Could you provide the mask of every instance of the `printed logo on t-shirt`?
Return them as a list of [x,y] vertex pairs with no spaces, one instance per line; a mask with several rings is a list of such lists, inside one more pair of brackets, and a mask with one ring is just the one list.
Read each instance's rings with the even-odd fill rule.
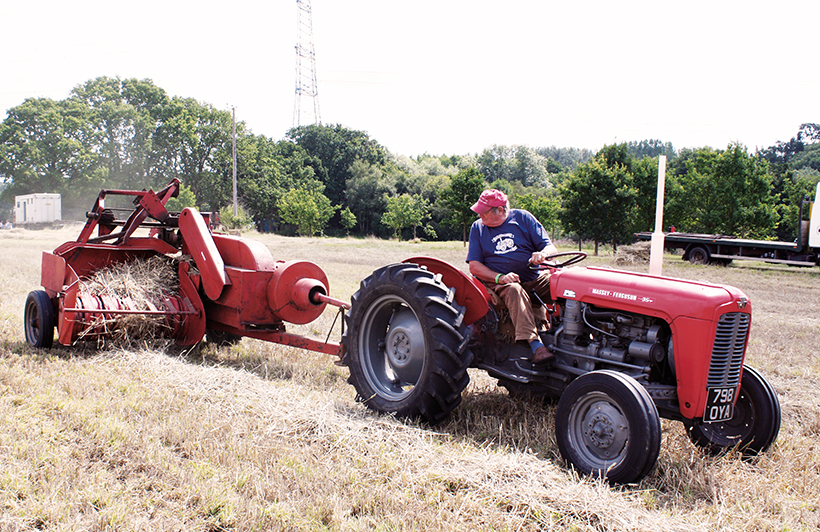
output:
[[509,253],[517,250],[514,240],[514,235],[511,233],[506,233],[504,234],[500,234],[494,237],[493,237],[492,241],[496,244],[495,254],[498,255]]

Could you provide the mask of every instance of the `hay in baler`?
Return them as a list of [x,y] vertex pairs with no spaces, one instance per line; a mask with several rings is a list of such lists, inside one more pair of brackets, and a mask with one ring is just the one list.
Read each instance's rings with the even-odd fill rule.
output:
[[[152,256],[146,259],[137,259],[108,266],[97,271],[83,282],[82,290],[102,300],[117,300],[121,307],[131,310],[154,311],[163,310],[163,301],[178,294],[179,282],[175,262],[164,256]],[[167,334],[169,328],[166,322],[166,316],[154,314],[125,314],[104,316],[98,314],[78,337],[96,336],[98,344],[111,344],[123,347],[139,345],[157,347],[166,345],[169,341]]]

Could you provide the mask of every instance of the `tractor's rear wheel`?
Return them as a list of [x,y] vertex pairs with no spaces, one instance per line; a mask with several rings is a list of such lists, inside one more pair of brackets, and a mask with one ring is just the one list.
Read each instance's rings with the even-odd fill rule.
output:
[[661,430],[658,412],[648,392],[632,378],[614,371],[603,370],[587,373],[576,378],[567,388],[558,402],[555,421],[557,443],[562,457],[582,474],[605,478],[612,483],[634,483],[646,476],[656,462],[660,450]]
[[735,405],[732,418],[723,422],[705,423],[701,420],[685,421],[691,441],[697,445],[702,447],[712,454],[718,454],[734,447],[746,456],[754,456],[767,450],[777,438],[781,422],[781,410],[778,398],[771,384],[759,373],[750,366],[744,366],[739,395]]
[[53,344],[54,330],[56,322],[54,308],[52,301],[46,292],[42,290],[37,290],[29,293],[26,301],[24,315],[25,336],[28,343],[35,347],[51,348]]
[[453,293],[431,272],[415,264],[401,263],[383,267],[361,282],[360,289],[353,295],[351,308],[346,314],[347,329],[342,339],[345,349],[344,362],[350,369],[349,382],[356,388],[358,399],[377,412],[394,413],[400,417],[419,418],[434,424],[444,419],[461,402],[461,393],[470,381],[467,369],[473,357],[465,342],[466,329],[463,323],[464,309],[453,300]]

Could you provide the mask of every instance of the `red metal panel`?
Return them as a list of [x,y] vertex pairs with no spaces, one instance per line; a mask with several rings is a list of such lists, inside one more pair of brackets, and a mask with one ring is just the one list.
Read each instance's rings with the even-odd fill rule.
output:
[[52,299],[53,298],[63,289],[66,272],[66,261],[61,257],[45,251],[42,254],[41,284]]
[[150,191],[142,197],[139,203],[151,217],[159,221],[165,221],[168,217],[168,213],[163,203],[156,195]]
[[212,300],[218,299],[223,289],[229,282],[225,270],[225,265],[208,228],[203,218],[199,212],[191,208],[185,208],[181,213],[179,219],[179,228],[187,246],[201,274],[201,279],[205,293]]
[[632,272],[590,267],[561,270],[552,275],[550,285],[553,300],[564,298],[573,299],[607,308],[615,308],[662,318],[670,323],[675,317],[683,315],[712,321],[714,309],[718,306],[734,299],[733,293],[728,287],[707,283],[661,277]]
[[185,305],[187,311],[196,311],[198,314],[186,315],[183,319],[180,335],[176,339],[178,345],[185,347],[194,345],[200,341],[204,336],[206,328],[206,320],[204,308],[201,300],[193,283],[187,274],[189,270],[189,264],[182,262],[179,266],[179,286],[182,303]]
[[58,330],[58,342],[63,345],[69,346],[73,343],[75,336],[74,330],[76,313],[65,311],[64,308],[72,308],[76,306],[77,295],[79,288],[79,280],[75,272],[69,266],[66,278],[67,288],[65,289],[64,296],[60,301],[60,306],[57,324]]
[[[238,308],[240,322],[246,324],[250,323],[265,325],[277,323],[282,320],[272,311],[267,295],[267,289],[272,277],[272,272],[263,272],[243,270],[232,268],[227,268],[232,283],[240,285],[234,290],[233,286],[228,288],[222,293],[236,292],[239,299],[234,305]],[[221,297],[219,302],[224,305],[227,298]]]
[[230,235],[212,234],[212,237],[223,260],[226,265],[250,270],[263,271],[274,271],[276,268],[276,263],[267,247],[258,241],[248,240]]
[[[274,313],[285,321],[297,324],[306,324],[318,318],[326,307],[326,303],[321,302],[317,304],[305,303],[307,296],[302,293],[305,289],[309,291],[320,286],[326,295],[329,290],[329,284],[326,276],[319,266],[311,262],[305,261],[290,261],[279,263],[268,286],[268,301]],[[310,283],[314,280],[320,284]]]

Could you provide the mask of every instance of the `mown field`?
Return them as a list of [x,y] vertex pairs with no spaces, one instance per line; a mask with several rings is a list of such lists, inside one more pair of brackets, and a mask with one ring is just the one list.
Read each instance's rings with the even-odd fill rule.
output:
[[[640,484],[615,488],[576,476],[559,457],[553,433],[553,406],[530,400],[514,400],[490,378],[475,370],[462,403],[447,422],[432,428],[377,416],[356,402],[344,368],[334,365],[332,357],[246,339],[229,349],[203,345],[190,351],[78,347],[35,350],[24,343],[22,316],[26,293],[39,287],[40,253],[78,236],[78,228],[49,231],[0,231],[0,531],[44,530],[203,531],[234,530],[648,530],[818,530],[820,524],[820,269],[781,268],[760,263],[736,263],[729,267],[691,266],[670,255],[664,262],[664,275],[732,284],[744,290],[752,301],[754,315],[748,360],[774,384],[783,408],[783,426],[773,450],[750,462],[733,455],[709,458],[692,445],[679,423],[664,422],[662,448],[657,466]],[[312,259],[328,273],[332,296],[348,300],[362,279],[379,266],[415,255],[432,255],[465,267],[462,243],[403,243],[373,240],[306,239],[253,235],[269,247],[275,259]],[[329,309],[318,321],[290,330],[324,339],[336,313]],[[612,265],[612,256],[589,258],[585,264]],[[330,338],[338,340],[341,330],[337,321]]]

